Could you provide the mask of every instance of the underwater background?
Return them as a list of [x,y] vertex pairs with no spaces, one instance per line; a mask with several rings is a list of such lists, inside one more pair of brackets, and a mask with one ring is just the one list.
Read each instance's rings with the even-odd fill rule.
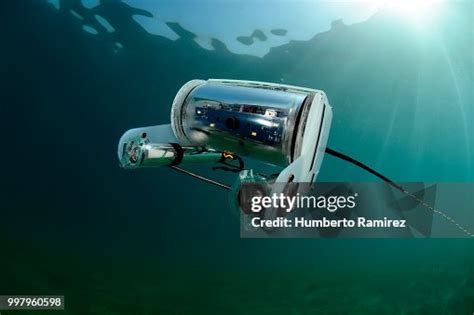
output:
[[[365,162],[398,182],[472,182],[474,149],[473,74],[474,7],[471,1],[447,1],[440,3],[435,17],[425,25],[415,25],[402,16],[378,9],[349,23],[336,18],[321,26],[309,20],[323,18],[317,13],[327,2],[314,2],[314,16],[309,12],[303,19],[310,22],[291,29],[283,13],[299,4],[305,12],[311,2],[279,1],[278,7],[269,1],[254,1],[267,28],[232,21],[232,30],[212,38],[183,27],[187,15],[200,17],[199,2],[163,2],[165,12],[180,12],[175,19],[159,25],[164,34],[154,34],[138,16],[151,18],[160,12],[158,2],[147,1],[158,6],[155,13],[143,8],[144,1],[79,1],[3,0],[0,4],[1,45],[0,54],[0,126],[2,133],[0,198],[0,294],[65,294],[67,314],[472,314],[474,310],[474,239],[239,239],[239,220],[228,210],[228,193],[162,168],[128,172],[119,168],[115,149],[123,131],[135,127],[168,123],[171,104],[177,90],[189,79],[224,78],[279,82],[325,90],[335,113],[328,145]],[[324,158],[319,181],[370,181],[376,179],[331,157]],[[252,1],[233,2],[235,19],[239,20],[239,8],[252,12]],[[217,15],[224,2],[205,2]],[[241,34],[226,44],[230,34]]]

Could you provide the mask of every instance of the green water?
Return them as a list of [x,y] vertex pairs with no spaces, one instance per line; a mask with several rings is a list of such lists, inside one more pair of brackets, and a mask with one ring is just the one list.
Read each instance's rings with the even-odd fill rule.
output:
[[[281,82],[325,90],[335,113],[329,144],[373,166],[396,181],[467,182],[474,181],[473,164],[473,10],[471,2],[449,2],[443,6],[442,13],[428,29],[414,30],[404,19],[381,12],[364,22],[350,26],[335,23],[330,31],[318,34],[308,41],[294,41],[274,49],[262,58],[231,53],[223,42],[213,41],[214,50],[205,50],[193,41],[195,35],[176,23],[168,25],[181,37],[175,41],[147,33],[132,18],[138,11],[118,1],[105,1],[90,13],[77,2],[61,1],[60,11],[41,1],[6,1],[1,3],[0,18],[3,32],[1,56],[2,90],[0,106],[1,127],[4,137],[2,153],[0,256],[0,294],[65,294],[67,314],[472,314],[474,310],[474,242],[469,239],[408,240],[386,239],[374,240],[240,239],[238,221],[228,209],[227,193],[162,169],[129,172],[119,169],[115,146],[122,132],[133,127],[167,123],[171,101],[182,83],[195,78],[223,78]],[[369,175],[329,157],[322,165],[320,180],[336,181],[375,180]],[[81,21],[70,17],[71,7],[88,19],[94,12],[106,17],[118,31],[94,35],[83,31]]]

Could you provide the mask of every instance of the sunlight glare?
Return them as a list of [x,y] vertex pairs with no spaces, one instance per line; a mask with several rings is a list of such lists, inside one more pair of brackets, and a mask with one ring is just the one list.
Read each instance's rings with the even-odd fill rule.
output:
[[419,24],[427,22],[434,17],[438,6],[441,0],[374,0],[377,4],[379,8],[386,11],[403,17],[415,24]]

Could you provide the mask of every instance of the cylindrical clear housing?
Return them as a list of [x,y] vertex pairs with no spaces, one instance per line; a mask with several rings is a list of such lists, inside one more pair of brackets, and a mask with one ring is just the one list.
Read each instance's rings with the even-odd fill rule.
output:
[[285,166],[291,162],[294,146],[299,115],[304,105],[310,102],[311,90],[299,89],[286,86],[243,81],[222,81],[212,80],[206,81],[194,80],[187,83],[178,93],[173,104],[171,121],[174,133],[181,143],[196,146],[201,146],[212,149],[230,151],[243,156],[247,156],[276,165]]

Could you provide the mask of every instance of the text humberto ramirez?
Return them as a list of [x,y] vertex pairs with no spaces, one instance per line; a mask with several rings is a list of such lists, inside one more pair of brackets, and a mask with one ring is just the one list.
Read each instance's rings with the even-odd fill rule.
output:
[[[294,196],[286,196],[282,193],[269,196],[254,196],[251,200],[251,211],[257,214],[264,209],[272,208],[277,209],[284,209],[288,213],[297,208],[302,208],[325,209],[330,212],[334,212],[340,209],[348,208],[353,209],[356,205],[356,201],[357,193],[351,196],[331,196],[327,197],[323,196],[301,196],[299,193]],[[266,219],[256,216],[251,219],[251,223],[252,227],[273,228],[302,227],[327,228],[337,228],[344,227],[349,228],[353,227],[368,228],[383,228],[387,227],[402,228],[406,227],[406,220],[390,219],[386,217],[382,219],[369,219],[362,217],[357,217],[356,220],[343,218],[341,219],[329,219],[325,217],[321,219],[308,219],[304,217],[296,217],[292,219],[288,218],[280,217],[273,219]]]

